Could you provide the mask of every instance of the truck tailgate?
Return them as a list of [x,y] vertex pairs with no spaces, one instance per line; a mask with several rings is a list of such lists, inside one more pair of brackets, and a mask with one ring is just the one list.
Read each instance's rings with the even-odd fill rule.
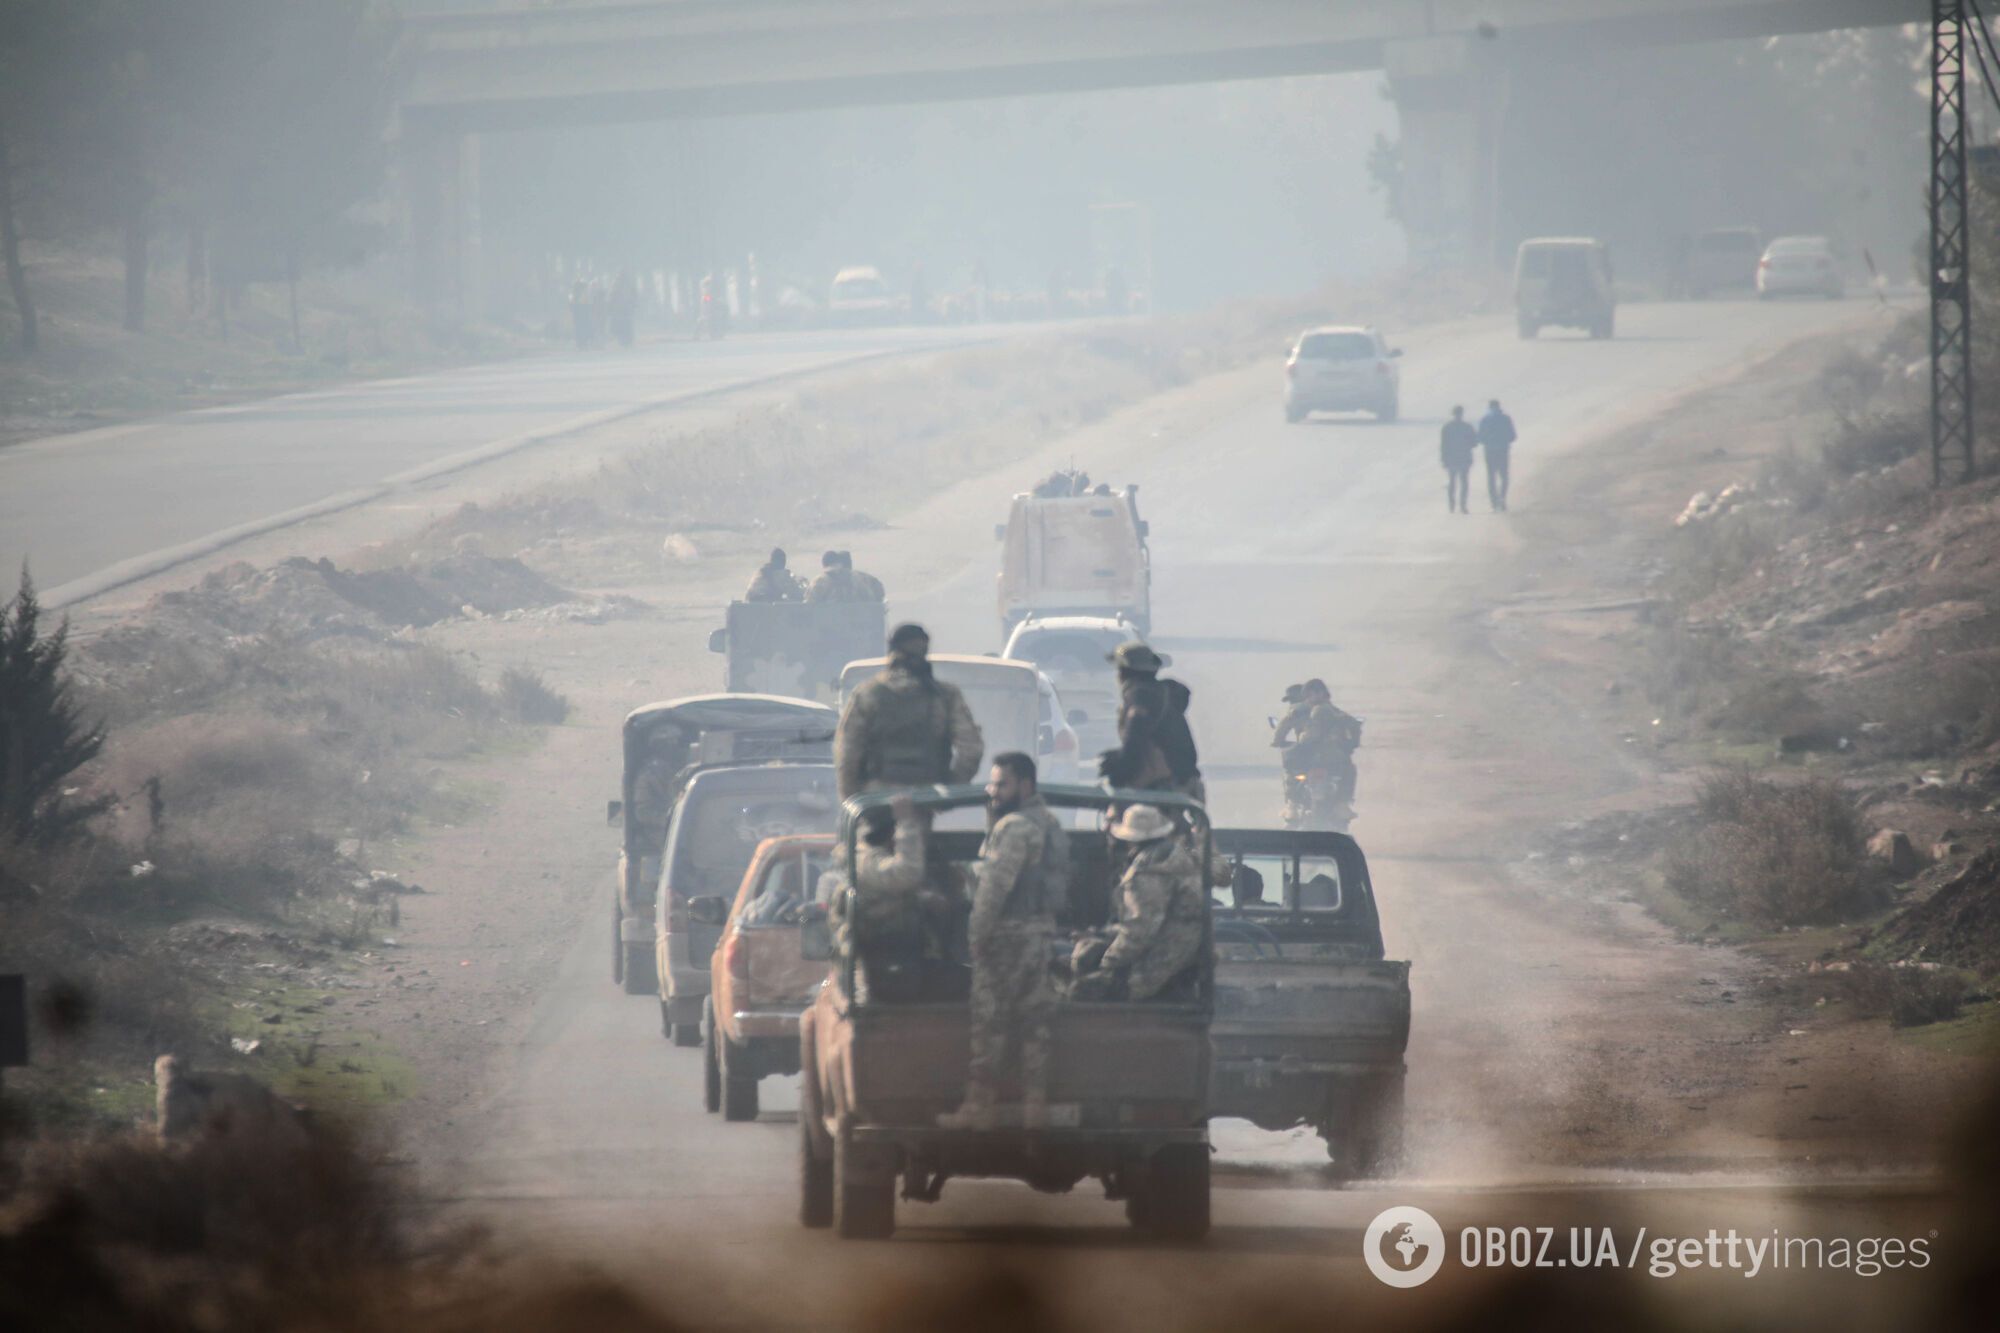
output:
[[[1210,1054],[1204,1013],[1198,1007],[1160,1004],[1063,1004],[1055,1017],[1048,1097],[1052,1106],[1075,1105],[1081,1125],[1193,1124],[1205,1113]],[[876,1123],[928,1124],[938,1111],[956,1107],[964,1093],[968,1056],[968,1010],[959,1004],[878,1005],[858,1012],[847,1029],[851,1101]]]
[[1375,1064],[1399,1060],[1407,1042],[1410,1018],[1407,962],[1319,959],[1224,960],[1217,964],[1217,994],[1212,1036],[1219,1066],[1241,1061]]

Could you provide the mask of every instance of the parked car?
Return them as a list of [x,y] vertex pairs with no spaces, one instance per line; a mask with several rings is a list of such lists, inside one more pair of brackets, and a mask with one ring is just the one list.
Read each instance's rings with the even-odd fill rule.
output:
[[619,798],[608,803],[607,821],[622,826],[622,846],[616,869],[613,900],[612,978],[630,994],[651,996],[659,987],[655,972],[655,894],[661,875],[661,862],[675,805],[690,774],[703,765],[781,759],[829,762],[837,714],[824,704],[757,694],[719,694],[688,697],[646,705],[629,713],[621,727],[623,774]]
[[1788,295],[1819,296],[1828,299],[1839,299],[1845,295],[1845,286],[1837,258],[1828,239],[1820,236],[1787,236],[1773,241],[1758,261],[1755,282],[1759,297],[1766,300]]
[[798,1073],[800,1065],[799,1019],[828,973],[827,905],[817,894],[821,879],[829,872],[835,839],[831,834],[806,834],[766,839],[757,849],[732,901],[705,897],[689,902],[691,917],[723,920],[720,942],[710,960],[710,988],[704,1019],[704,1106],[729,1121],[749,1121],[758,1116],[760,1079]]
[[1705,231],[1696,236],[1688,251],[1686,281],[1689,295],[1699,300],[1713,292],[1734,290],[1748,293],[1756,287],[1763,242],[1758,230],[1748,227],[1730,227]]
[[885,324],[893,322],[903,313],[903,303],[893,295],[879,270],[871,266],[854,266],[839,270],[832,282],[827,309],[830,319],[837,324]]
[[1216,829],[1214,836],[1217,865],[1228,864],[1231,884],[1213,908],[1217,964],[1211,1114],[1245,1118],[1270,1131],[1308,1124],[1320,1133],[1335,1172],[1347,1180],[1393,1172],[1402,1155],[1405,1059],[1411,1016],[1408,962],[1386,960],[1377,903],[1365,856],[1352,838],[1340,833],[1255,829]]
[[1032,616],[1016,625],[1003,651],[1003,658],[1032,662],[1052,680],[1066,708],[1065,717],[1078,736],[1079,755],[1086,768],[1093,757],[1118,745],[1117,724],[1120,700],[1116,671],[1108,659],[1120,644],[1144,639],[1136,625],[1122,617]]
[[1518,331],[1523,339],[1533,339],[1543,327],[1555,326],[1585,329],[1593,339],[1610,339],[1614,334],[1616,301],[1610,251],[1604,243],[1592,238],[1535,238],[1522,242],[1516,255],[1515,296]]
[[1356,326],[1331,326],[1305,331],[1293,346],[1285,365],[1285,419],[1292,423],[1303,422],[1312,411],[1367,411],[1383,421],[1394,421],[1399,414],[1401,349],[1390,347],[1375,329]]
[[[842,953],[801,1023],[800,1145],[801,1221],[807,1227],[832,1227],[844,1238],[886,1238],[895,1228],[899,1178],[904,1200],[934,1202],[952,1177],[997,1177],[1021,1180],[1039,1191],[1064,1192],[1093,1177],[1136,1225],[1176,1241],[1199,1239],[1209,1228],[1210,1149],[1207,1129],[1214,953],[1203,947],[1177,984],[1146,1001],[1057,1001],[1051,1023],[1045,1127],[944,1128],[937,1118],[958,1105],[965,1091],[969,1036],[967,968],[944,959],[919,959],[911,987],[858,986],[856,958]],[[1071,836],[1070,924],[1089,928],[1109,919],[1114,877],[1106,838]],[[936,817],[928,853],[933,865],[964,868],[976,860],[982,833],[944,831],[953,812],[981,813],[984,789],[967,786],[919,792],[916,805]],[[1051,785],[1041,793],[1056,811],[1079,810],[1098,820],[1133,793]],[[1185,822],[1206,876],[1210,841],[1202,807],[1184,797],[1146,795]],[[860,819],[892,798],[878,792],[848,802],[839,838],[851,851]]]
[[995,527],[995,537],[1002,542],[1001,567],[997,577],[998,607],[1003,637],[1027,616],[1057,614],[1125,617],[1145,633],[1150,627],[1150,576],[1149,525],[1137,512],[1137,487],[1128,485],[1122,491],[1051,497],[1024,493],[1015,495],[1007,522]]
[[758,846],[767,838],[834,830],[838,817],[837,785],[832,764],[775,763],[708,768],[692,773],[676,805],[668,833],[655,908],[655,956],[663,1034],[681,1047],[700,1044],[711,955],[721,935],[726,914],[706,908],[699,916],[690,909],[697,898],[730,898],[741,884]]

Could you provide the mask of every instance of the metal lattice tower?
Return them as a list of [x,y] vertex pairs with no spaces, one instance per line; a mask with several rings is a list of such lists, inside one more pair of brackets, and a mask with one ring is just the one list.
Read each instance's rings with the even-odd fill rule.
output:
[[1931,438],[1935,484],[1944,484],[1947,455],[1957,459],[1959,481],[1974,475],[1971,328],[1968,240],[1968,187],[1964,64],[1969,36],[1965,0],[1932,0],[1931,169],[1929,193],[1932,399]]

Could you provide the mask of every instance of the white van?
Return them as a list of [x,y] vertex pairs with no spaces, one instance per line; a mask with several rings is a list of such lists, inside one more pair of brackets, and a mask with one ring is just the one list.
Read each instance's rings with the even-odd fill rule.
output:
[[1007,524],[997,526],[995,535],[1003,544],[998,584],[998,607],[1004,639],[1028,615],[1122,616],[1146,634],[1150,624],[1150,560],[1147,523],[1137,515],[1137,486],[1129,486],[1115,494],[1108,487],[1085,495],[1048,497],[1026,493],[1015,495]]

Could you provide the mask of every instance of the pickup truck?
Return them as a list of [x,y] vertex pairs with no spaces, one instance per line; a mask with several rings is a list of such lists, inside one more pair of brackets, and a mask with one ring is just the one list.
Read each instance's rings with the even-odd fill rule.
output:
[[725,689],[735,692],[750,692],[832,702],[842,668],[849,662],[881,651],[886,638],[886,605],[880,601],[758,602],[734,601],[727,609],[725,626],[710,633],[709,650],[725,655]]
[[1319,1130],[1337,1174],[1349,1179],[1378,1176],[1394,1170],[1402,1153],[1404,1057],[1410,1026],[1409,962],[1386,960],[1376,899],[1365,856],[1351,836],[1331,832],[1219,829],[1213,833],[1220,879],[1231,883],[1212,910],[1217,955],[1211,1114],[1244,1118],[1273,1131],[1308,1123]]
[[[945,1129],[936,1118],[960,1104],[969,1056],[965,966],[948,960],[924,960],[926,979],[915,1000],[869,996],[852,955],[836,957],[828,980],[801,1021],[801,1221],[807,1227],[832,1227],[845,1238],[882,1238],[894,1230],[897,1185],[906,1200],[934,1202],[951,1177],[1012,1177],[1044,1192],[1066,1192],[1086,1178],[1098,1179],[1108,1200],[1123,1200],[1130,1222],[1172,1239],[1199,1239],[1209,1226],[1209,1031],[1213,1001],[1213,952],[1204,948],[1186,985],[1170,997],[1141,1002],[1059,1001],[1052,1028],[1047,1128]],[[1105,815],[1115,806],[1139,800],[1160,806],[1180,821],[1208,867],[1210,833],[1201,806],[1177,794],[1052,785],[1040,788],[1051,808]],[[1102,833],[1071,834],[1070,926],[1103,925],[1111,910],[1113,881],[1110,845]],[[981,834],[932,827],[928,861],[944,883],[976,860]],[[984,802],[983,790],[968,786],[911,792],[919,809],[938,817]],[[840,837],[851,850],[858,820],[890,796],[870,793],[847,802]]]
[[[710,963],[710,991],[704,1014],[704,1107],[732,1122],[756,1119],[761,1078],[799,1072],[799,1020],[827,975],[826,905],[816,899],[816,889],[830,865],[835,839],[830,833],[769,838],[759,845],[732,903]],[[697,920],[714,913],[717,901],[703,897],[689,904]]]

